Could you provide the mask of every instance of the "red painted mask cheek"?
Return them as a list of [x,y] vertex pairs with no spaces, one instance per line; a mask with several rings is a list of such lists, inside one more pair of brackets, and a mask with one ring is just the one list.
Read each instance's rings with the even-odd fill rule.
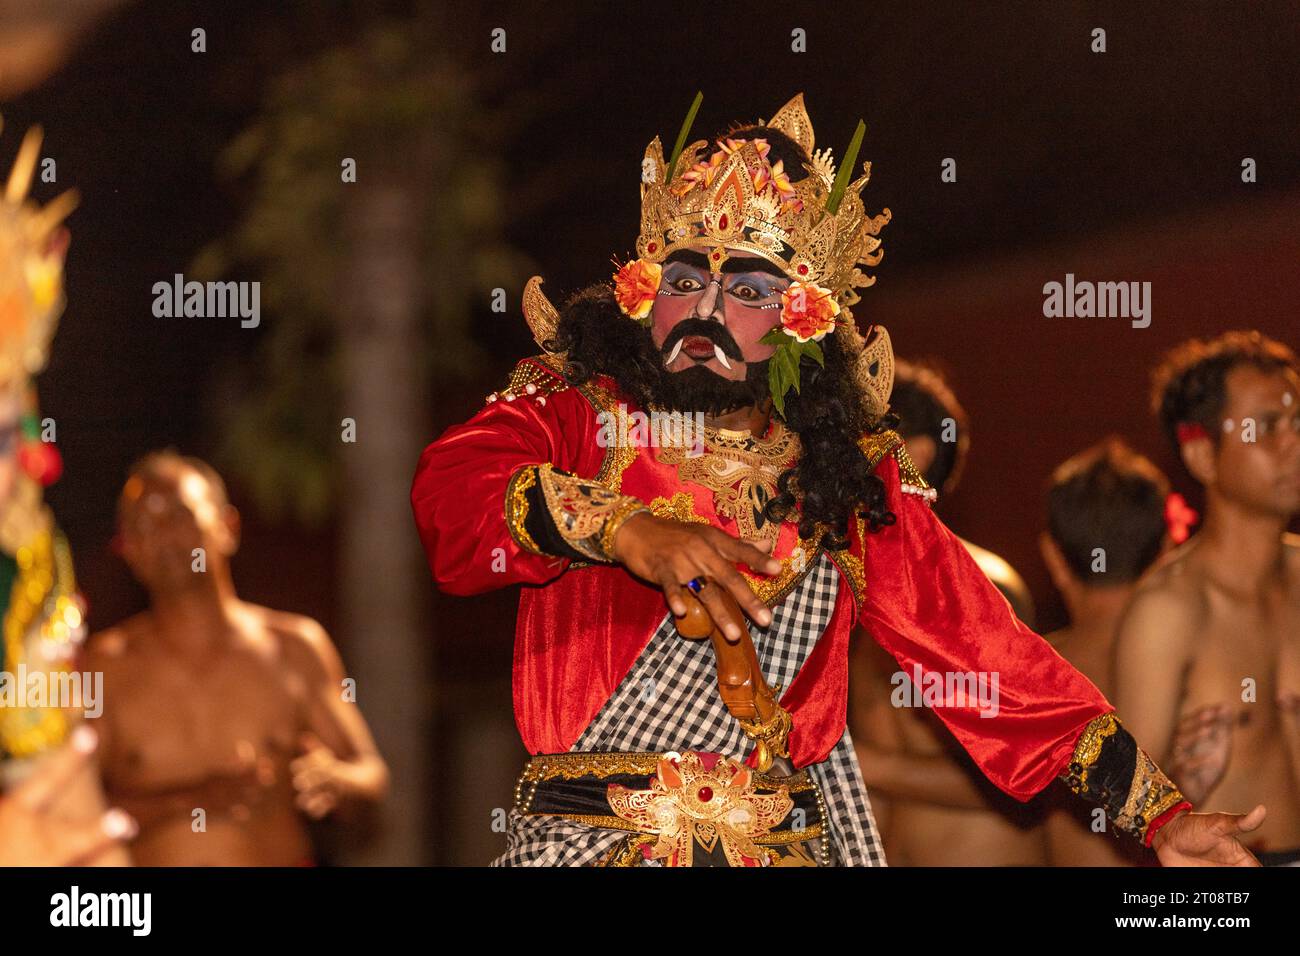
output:
[[726,318],[728,330],[734,338],[747,362],[760,362],[770,358],[775,351],[775,346],[761,343],[760,340],[779,323],[779,310],[752,308],[733,305],[728,307]]

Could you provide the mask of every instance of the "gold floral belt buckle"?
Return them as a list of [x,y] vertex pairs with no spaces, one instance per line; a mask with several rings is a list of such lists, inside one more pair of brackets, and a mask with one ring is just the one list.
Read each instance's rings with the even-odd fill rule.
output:
[[764,793],[757,792],[753,770],[733,758],[687,751],[684,755],[669,751],[660,758],[648,789],[638,791],[619,784],[608,785],[607,800],[614,814],[642,833],[658,837],[646,854],[653,860],[663,860],[667,866],[692,866],[696,843],[710,854],[719,843],[730,866],[764,866],[770,859],[760,844],[795,806],[787,787],[779,785]]

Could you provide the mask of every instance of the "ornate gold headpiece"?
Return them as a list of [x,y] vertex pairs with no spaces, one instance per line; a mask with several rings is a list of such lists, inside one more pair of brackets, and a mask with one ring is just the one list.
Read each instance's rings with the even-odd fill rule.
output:
[[842,189],[842,198],[830,203],[837,177],[830,150],[815,151],[815,136],[801,93],[796,95],[763,125],[787,134],[812,160],[804,165],[808,175],[794,184],[788,180],[789,171],[768,162],[766,141],[721,139],[708,159],[699,158],[709,145],[704,139],[688,145],[670,176],[658,136],[648,145],[643,163],[641,226],[636,248],[639,258],[658,263],[678,249],[702,243],[752,252],[779,266],[791,279],[830,289],[842,307],[858,301],[856,290],[874,283],[858,266],[875,267],[883,254],[878,232],[891,219],[889,210],[868,218],[859,194],[870,178],[870,162],[864,163],[861,176]]
[[[678,249],[705,245],[716,267],[728,256],[727,250],[749,252],[772,262],[792,280],[783,296],[782,323],[761,341],[779,346],[769,366],[771,391],[779,411],[783,411],[782,398],[790,388],[798,389],[800,360],[806,355],[820,363],[824,360],[817,342],[833,328],[858,357],[854,375],[873,416],[887,412],[893,377],[893,354],[889,336],[881,326],[872,326],[865,338],[858,332],[849,307],[860,299],[856,290],[875,283],[859,266],[876,267],[883,255],[878,231],[891,220],[889,208],[869,218],[859,195],[870,176],[870,162],[864,162],[859,178],[849,181],[865,126],[860,122],[841,169],[835,167],[829,150],[816,151],[814,132],[801,94],[797,94],[768,121],[757,124],[785,133],[810,157],[805,178],[792,183],[781,161],[769,161],[770,144],[763,138],[718,140],[716,151],[703,160],[708,141],[699,140],[682,150],[701,97],[697,95],[670,159],[666,161],[658,136],[648,145],[642,165],[640,234],[636,246],[639,259],[625,265],[615,279],[615,296],[625,314],[646,322],[659,280],[659,264]],[[531,277],[523,293],[523,311],[536,341],[548,351],[560,317],[542,290],[540,276]]]
[[25,135],[0,202],[0,388],[22,387],[47,364],[49,345],[63,309],[63,263],[67,235],[58,227],[77,204],[76,193],[69,190],[42,208],[27,198],[38,161],[43,132],[36,126]]

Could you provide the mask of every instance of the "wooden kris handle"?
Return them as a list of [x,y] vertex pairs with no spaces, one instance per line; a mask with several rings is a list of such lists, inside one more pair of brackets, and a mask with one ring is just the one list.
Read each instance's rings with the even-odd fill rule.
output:
[[743,613],[735,599],[726,589],[706,577],[703,589],[711,592],[725,606],[725,611],[741,629],[741,639],[734,643],[728,641],[703,604],[693,593],[684,594],[688,612],[676,621],[678,633],[690,639],[711,638],[717,659],[719,692],[730,713],[737,718],[749,720],[770,718],[778,706],[771,688],[767,684],[760,668],[752,640],[745,626]]

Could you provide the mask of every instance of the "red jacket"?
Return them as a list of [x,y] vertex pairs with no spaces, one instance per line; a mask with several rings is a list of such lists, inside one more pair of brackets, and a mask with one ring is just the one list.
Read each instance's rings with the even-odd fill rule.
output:
[[[714,513],[712,491],[678,477],[676,466],[661,462],[658,448],[600,447],[601,412],[614,416],[622,399],[610,379],[568,388],[543,358],[520,362],[509,389],[519,397],[491,402],[468,422],[449,429],[422,453],[411,493],[415,517],[434,578],[447,593],[466,595],[522,583],[514,657],[513,692],[516,722],[531,754],[569,751],[624,677],[668,612],[661,591],[637,580],[620,566],[580,565],[523,551],[511,536],[505,520],[506,485],[517,468],[546,462],[640,498],[661,513],[690,514],[734,534],[734,523]],[[874,436],[863,444],[884,483],[896,523],[873,533],[853,519],[848,549],[829,553],[843,579],[830,624],[781,701],[794,718],[789,751],[797,768],[823,760],[846,728],[849,639],[854,623],[862,624],[906,671],[997,675],[997,716],[983,717],[976,706],[935,706],[936,712],[993,783],[1014,797],[1026,801],[1062,772],[1086,723],[1113,708],[1090,682],[1016,618],[1009,605],[921,496],[901,493],[898,458],[890,440]],[[773,552],[788,568],[774,579],[751,577],[760,595],[773,604],[798,580],[798,566],[811,567],[816,557],[809,542],[800,563],[795,525],[785,524]]]

